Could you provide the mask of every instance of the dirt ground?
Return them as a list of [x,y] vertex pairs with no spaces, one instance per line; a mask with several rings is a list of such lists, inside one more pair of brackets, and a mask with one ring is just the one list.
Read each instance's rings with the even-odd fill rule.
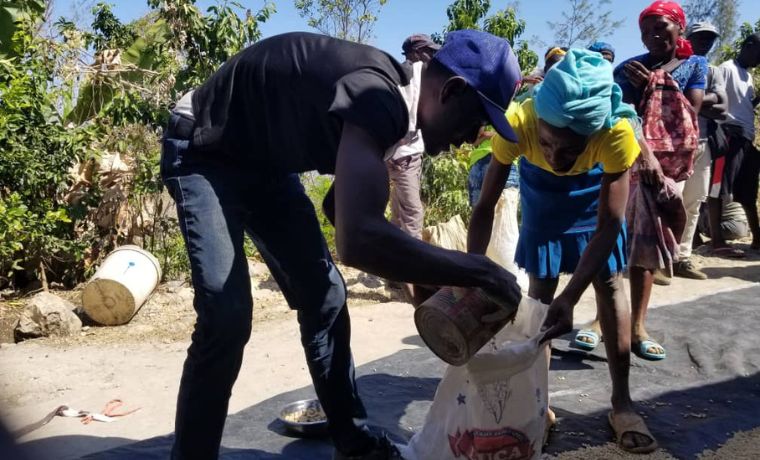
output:
[[[85,315],[81,315],[84,327],[79,335],[70,337],[37,339],[36,342],[61,345],[139,343],[170,343],[188,340],[196,318],[192,305],[193,291],[189,281],[170,281],[159,286],[155,292],[129,323],[115,327],[101,327],[91,322]],[[290,317],[292,313],[286,304],[276,283],[263,263],[249,261],[254,303],[254,322],[266,322]],[[341,272],[346,280],[352,305],[362,305],[404,300],[400,290],[387,287],[384,280],[348,267],[341,267]],[[24,298],[0,302],[0,343],[13,343],[13,329],[25,304]],[[78,306],[80,302],[81,291],[84,285],[80,285],[77,289],[68,291],[51,291]]]
[[[36,339],[18,344],[0,343],[0,415],[12,430],[38,419],[60,404],[97,411],[109,400],[120,397],[125,403],[125,409],[139,407],[140,411],[119,422],[83,425],[75,419],[55,419],[50,424],[19,440],[33,450],[38,460],[73,458],[171,432],[176,394],[182,364],[195,317],[192,307],[193,289],[186,283],[172,282],[163,284],[129,324],[117,327],[85,326],[79,335],[63,338]],[[231,400],[229,412],[234,413],[284,392],[306,386],[310,381],[303,357],[293,311],[289,310],[275,284],[263,266],[251,263],[255,309],[253,338],[247,346],[242,371]],[[400,292],[386,287],[383,280],[343,267],[349,290],[355,359],[359,366],[414,346],[413,307],[402,302]],[[728,290],[740,289],[760,282],[760,253],[747,250],[748,257],[742,261],[708,257],[702,249],[694,255],[695,262],[703,267],[711,279],[699,281],[676,278],[670,287],[655,287],[651,304],[654,308]],[[702,458],[756,458],[760,434],[756,431],[741,435],[715,452],[705,453]],[[611,445],[560,454],[561,459],[630,458]],[[8,337],[8,328],[23,306],[24,299],[0,302],[0,338]],[[581,324],[592,319],[595,312],[593,293],[587,292],[576,309],[574,322]],[[79,292],[55,292],[77,304]],[[661,452],[648,458],[671,458]]]

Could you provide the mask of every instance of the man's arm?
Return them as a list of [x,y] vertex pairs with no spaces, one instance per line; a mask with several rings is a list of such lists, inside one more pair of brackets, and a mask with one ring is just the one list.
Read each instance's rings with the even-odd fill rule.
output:
[[490,241],[492,231],[494,215],[494,210],[503,190],[511,169],[511,165],[504,165],[492,156],[483,182],[479,199],[473,210],[468,233],[468,252],[474,254],[485,254]]
[[724,90],[720,90],[716,88],[716,92],[705,93],[701,111],[701,115],[705,116],[712,119],[724,119],[727,108],[727,97]]
[[335,208],[336,244],[341,260],[348,265],[393,280],[424,285],[440,285],[481,287],[510,303],[517,304],[521,296],[519,287],[514,276],[484,256],[464,253],[435,247],[413,238],[386,220],[384,214],[389,194],[389,184],[381,148],[365,130],[349,123],[345,123],[338,151],[335,179]]
[[702,101],[702,110],[706,109],[711,108],[720,102],[718,95],[714,92],[705,92]]
[[724,119],[727,108],[727,97],[724,80],[722,72],[719,68],[710,67],[709,72],[710,87],[705,92],[703,99],[701,114],[712,119]]
[[543,341],[558,337],[572,330],[573,320],[573,310],[581,296],[607,261],[618,237],[624,221],[629,188],[629,171],[616,174],[603,174],[599,204],[597,229],[590,242],[586,247],[568,284],[559,296],[552,302],[544,327],[546,330]]

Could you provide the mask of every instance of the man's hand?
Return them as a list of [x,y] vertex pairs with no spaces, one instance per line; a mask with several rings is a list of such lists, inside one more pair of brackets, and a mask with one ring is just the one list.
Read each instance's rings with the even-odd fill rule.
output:
[[483,127],[480,131],[477,138],[474,143],[473,145],[477,147],[485,141],[494,137],[496,133],[494,131],[490,131]]
[[648,69],[641,63],[637,61],[631,61],[625,65],[624,70],[626,76],[633,86],[637,88],[641,88],[649,82],[651,71]]
[[575,305],[560,295],[552,303],[549,308],[548,313],[541,330],[545,333],[539,342],[542,343],[566,334],[572,330],[573,322],[573,313]]
[[496,264],[493,265],[497,268],[494,280],[490,285],[483,288],[485,292],[493,301],[501,306],[504,314],[494,314],[482,319],[487,322],[493,322],[503,320],[514,314],[515,308],[520,302],[522,298],[522,292],[515,276],[510,272],[502,268]]

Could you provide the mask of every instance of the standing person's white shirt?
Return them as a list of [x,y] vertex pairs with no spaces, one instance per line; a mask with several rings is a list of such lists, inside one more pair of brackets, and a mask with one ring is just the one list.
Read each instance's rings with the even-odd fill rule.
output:
[[736,61],[732,59],[721,64],[719,68],[722,72],[728,99],[728,111],[725,123],[741,127],[744,136],[746,140],[754,141],[755,136],[754,115],[754,109],[753,102],[755,98],[755,94],[752,76],[748,70],[739,65]]

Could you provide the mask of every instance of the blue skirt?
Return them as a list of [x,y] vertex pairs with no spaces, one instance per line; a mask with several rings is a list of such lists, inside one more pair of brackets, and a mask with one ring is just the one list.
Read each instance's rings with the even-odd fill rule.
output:
[[[603,172],[600,163],[583,175],[558,176],[542,169],[521,158],[520,163],[520,188],[522,220],[515,259],[518,265],[531,275],[540,278],[557,278],[562,273],[573,273],[585,249],[596,230],[598,202]],[[624,224],[608,259],[600,274],[609,276],[624,271],[626,263],[626,232]]]

